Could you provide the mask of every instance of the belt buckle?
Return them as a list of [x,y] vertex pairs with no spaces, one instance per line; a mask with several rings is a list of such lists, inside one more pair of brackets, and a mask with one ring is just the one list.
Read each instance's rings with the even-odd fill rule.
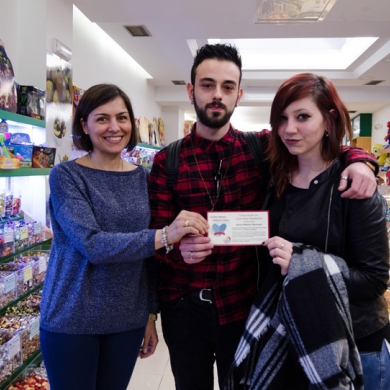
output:
[[213,302],[213,301],[209,299],[203,298],[203,292],[206,291],[213,291],[210,289],[202,289],[201,291],[200,289],[199,295],[199,299],[202,301],[209,302],[211,305]]

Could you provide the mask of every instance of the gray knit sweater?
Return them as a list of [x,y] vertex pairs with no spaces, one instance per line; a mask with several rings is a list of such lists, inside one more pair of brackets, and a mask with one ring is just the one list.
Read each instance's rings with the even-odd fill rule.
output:
[[157,302],[155,286],[151,281],[155,276],[152,272],[157,272],[150,257],[155,255],[154,242],[155,230],[149,230],[150,214],[147,187],[147,171],[143,166],[129,172],[110,172],[93,169],[79,165],[74,161],[68,161],[55,166],[50,175],[50,216],[54,236],[43,293],[41,305],[41,327],[48,331],[73,334],[101,334],[121,332],[139,328],[146,325],[149,312],[156,312]]

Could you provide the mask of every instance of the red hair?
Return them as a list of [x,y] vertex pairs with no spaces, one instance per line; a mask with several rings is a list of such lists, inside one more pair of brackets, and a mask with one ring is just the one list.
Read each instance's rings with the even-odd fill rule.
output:
[[348,134],[350,139],[352,139],[352,128],[349,113],[346,107],[340,98],[334,84],[326,78],[309,73],[302,73],[294,76],[284,82],[277,91],[271,107],[270,122],[272,130],[269,157],[270,162],[272,179],[276,187],[276,193],[279,197],[289,184],[289,180],[290,174],[298,168],[298,161],[296,156],[290,154],[278,135],[278,131],[281,121],[281,117],[285,109],[293,102],[306,98],[311,98],[319,109],[324,119],[328,136],[323,138],[321,154],[325,161],[331,161],[340,155],[340,146],[345,135]]

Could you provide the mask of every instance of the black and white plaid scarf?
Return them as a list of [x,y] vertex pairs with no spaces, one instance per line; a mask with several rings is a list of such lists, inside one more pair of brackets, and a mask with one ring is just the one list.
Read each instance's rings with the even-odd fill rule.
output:
[[280,276],[280,266],[273,266],[269,276],[256,298],[247,321],[245,330],[237,349],[231,371],[225,383],[224,390],[249,389],[247,390],[285,389],[294,388],[288,373],[293,372],[292,361],[298,361],[309,383],[308,389],[363,389],[363,379],[360,358],[353,338],[352,325],[350,316],[348,296],[344,280],[349,277],[349,270],[344,260],[336,256],[324,255],[312,247],[295,243],[288,275],[284,278]]

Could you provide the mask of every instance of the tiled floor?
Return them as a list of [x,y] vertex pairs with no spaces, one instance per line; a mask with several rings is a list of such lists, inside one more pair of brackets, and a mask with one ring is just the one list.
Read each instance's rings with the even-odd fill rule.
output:
[[[127,390],[175,390],[175,386],[172,372],[170,366],[168,350],[163,338],[160,320],[157,321],[157,326],[159,341],[156,351],[152,356],[146,359],[138,359],[130,382],[128,386]],[[219,390],[217,382],[216,372],[215,374],[215,380],[214,389]]]

